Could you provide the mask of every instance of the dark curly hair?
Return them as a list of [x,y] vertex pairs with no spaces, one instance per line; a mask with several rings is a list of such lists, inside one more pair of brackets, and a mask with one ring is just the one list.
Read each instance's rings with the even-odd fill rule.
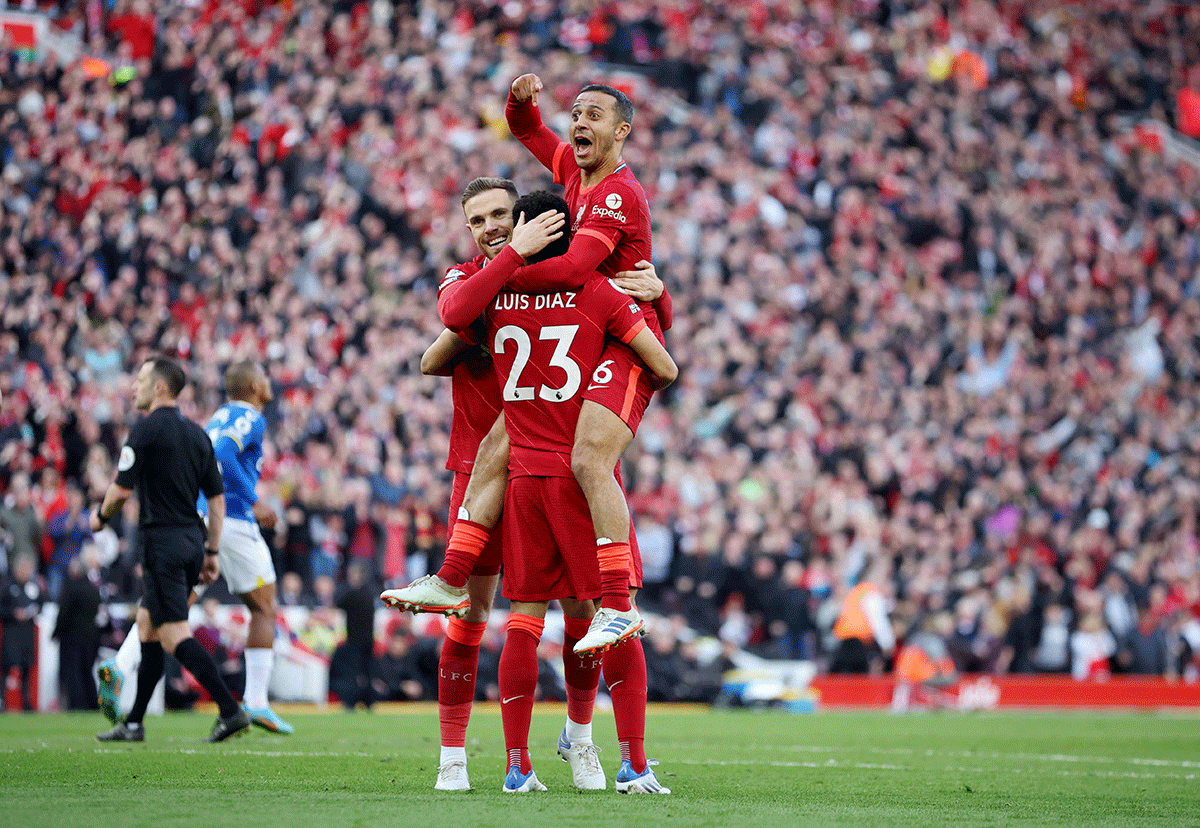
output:
[[563,234],[540,251],[530,256],[527,262],[536,262],[564,255],[568,250],[570,242],[570,207],[562,197],[548,191],[541,190],[528,193],[520,197],[513,206],[514,223],[524,214],[527,222],[549,210],[556,210],[566,217]]

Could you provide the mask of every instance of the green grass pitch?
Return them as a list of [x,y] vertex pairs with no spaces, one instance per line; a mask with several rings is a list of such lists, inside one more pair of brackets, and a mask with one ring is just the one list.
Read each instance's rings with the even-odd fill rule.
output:
[[611,713],[596,712],[596,739],[609,779],[609,791],[584,793],[571,788],[569,769],[553,752],[566,709],[558,704],[538,708],[530,738],[535,767],[548,793],[502,795],[503,737],[497,706],[478,705],[467,737],[473,791],[456,795],[433,791],[438,744],[435,707],[417,705],[367,713],[284,711],[298,732],[285,738],[256,730],[218,746],[200,743],[214,720],[211,712],[148,717],[145,744],[99,744],[93,735],[108,726],[99,714],[0,715],[0,827],[123,828],[129,826],[278,826],[308,828],[331,826],[418,826],[425,828],[576,826],[595,828],[666,828],[670,826],[1200,826],[1200,713],[1072,713],[910,714],[823,711],[807,716],[765,711],[652,708],[648,721],[648,754],[660,760],[659,778],[675,792],[670,796],[622,796],[611,789],[619,757]]

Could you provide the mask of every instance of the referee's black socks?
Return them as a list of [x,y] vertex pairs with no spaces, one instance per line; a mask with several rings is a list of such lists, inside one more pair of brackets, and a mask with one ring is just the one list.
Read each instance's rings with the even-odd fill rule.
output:
[[141,658],[137,673],[138,680],[134,704],[125,720],[127,725],[132,724],[140,725],[144,718],[147,708],[156,686],[163,674],[164,664],[164,652],[160,642],[153,641],[140,643]]
[[220,675],[217,666],[208,652],[192,637],[188,637],[177,645],[174,652],[176,658],[197,680],[208,692],[219,708],[221,718],[227,718],[236,715],[239,709],[237,704]]

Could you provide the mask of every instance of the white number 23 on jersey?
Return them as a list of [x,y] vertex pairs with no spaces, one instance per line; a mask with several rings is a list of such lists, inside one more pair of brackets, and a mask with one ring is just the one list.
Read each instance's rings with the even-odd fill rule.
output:
[[[555,347],[547,366],[560,369],[565,375],[565,382],[560,387],[553,387],[543,384],[537,389],[537,396],[548,402],[563,402],[572,398],[581,388],[582,375],[579,366],[569,357],[569,349],[579,329],[579,325],[542,326],[537,337],[542,341],[555,341]],[[495,336],[493,350],[494,354],[505,354],[510,342],[515,348],[512,365],[502,393],[504,401],[528,401],[534,398],[535,390],[532,385],[521,386],[521,377],[528,365],[532,351],[530,334],[522,328],[514,325],[507,325],[499,329]]]

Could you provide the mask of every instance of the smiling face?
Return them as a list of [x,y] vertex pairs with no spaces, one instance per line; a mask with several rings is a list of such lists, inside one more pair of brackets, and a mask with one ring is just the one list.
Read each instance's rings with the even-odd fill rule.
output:
[[581,93],[576,99],[571,112],[570,138],[577,165],[584,170],[593,170],[610,160],[615,160],[621,153],[620,145],[630,131],[630,125],[618,117],[616,100],[610,95],[600,91],[590,90]]
[[484,191],[468,199],[463,206],[468,226],[478,248],[490,261],[510,242],[514,224],[512,209],[514,200],[508,191],[496,188]]

